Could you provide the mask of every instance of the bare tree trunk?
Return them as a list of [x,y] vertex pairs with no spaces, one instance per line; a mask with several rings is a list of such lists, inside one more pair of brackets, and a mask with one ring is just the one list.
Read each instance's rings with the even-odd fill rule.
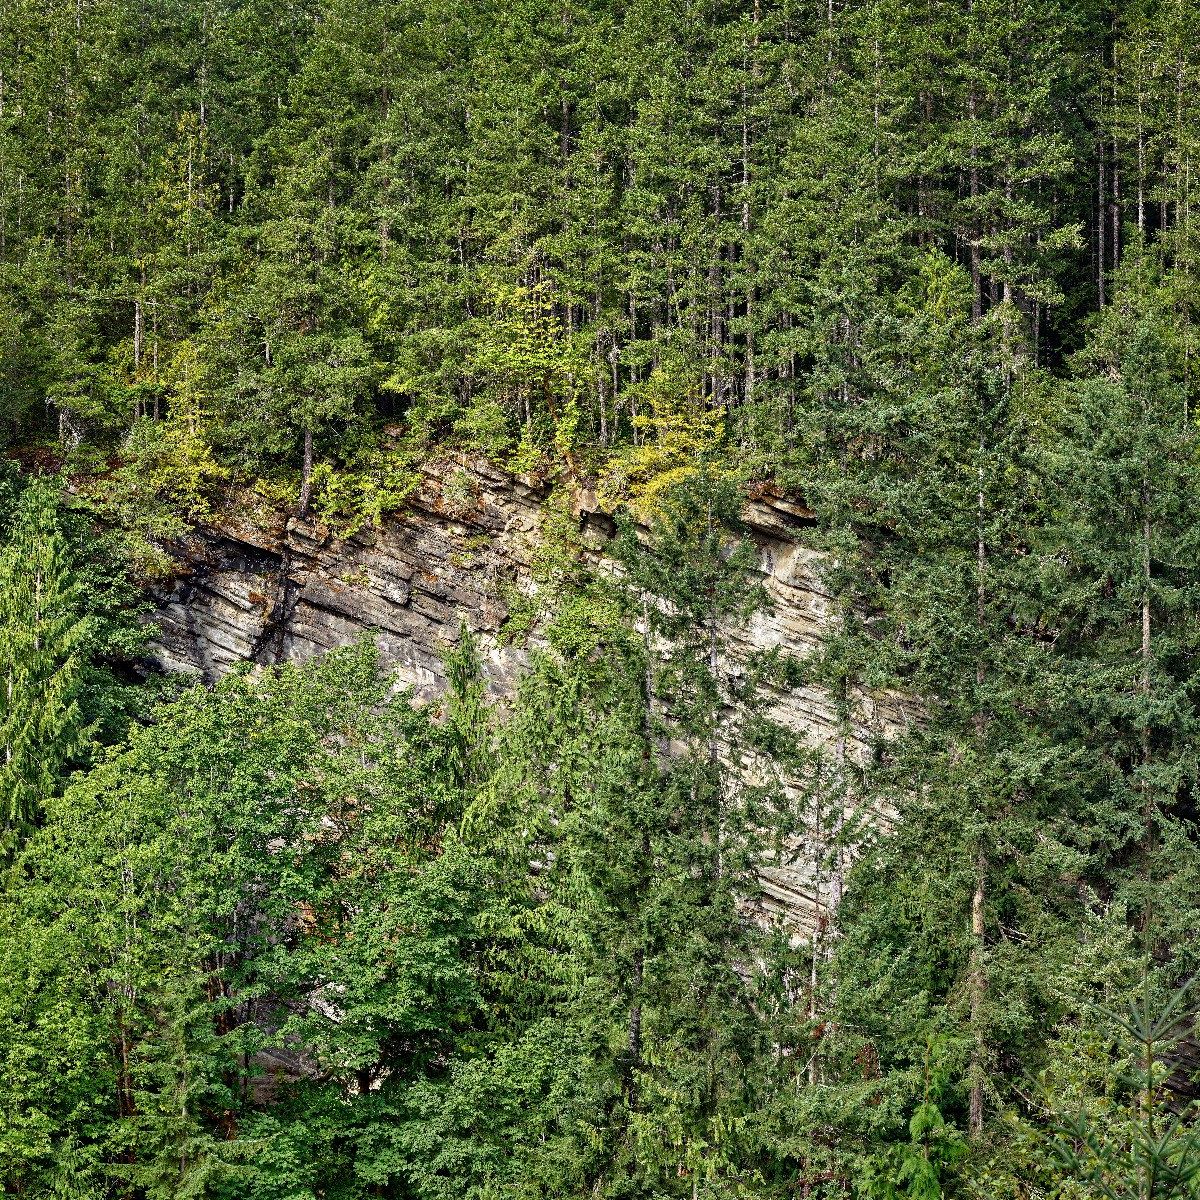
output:
[[[837,787],[836,794],[838,807],[833,817],[832,836],[834,842],[829,889],[830,898],[828,906],[831,923],[835,920],[843,896],[845,884],[845,866],[841,841],[845,827],[848,804],[846,776],[846,757],[849,721],[847,714],[839,716],[839,726],[834,748]],[[844,698],[846,687],[844,679],[841,684]]]
[[601,447],[607,447],[608,443],[607,408],[604,380],[603,376],[598,376],[596,391],[599,416],[599,440]]
[[1138,153],[1137,210],[1137,217],[1139,233],[1144,237],[1145,231],[1145,137],[1140,115],[1141,100],[1139,95]]
[[[1003,298],[1006,303],[1013,299],[1012,279],[1014,257],[1011,239],[1011,229],[1006,234],[1003,255],[1005,266],[1006,277],[1003,284]],[[1009,163],[1005,181],[1005,191],[1006,201],[1011,208],[1013,198],[1013,164]]]
[[[972,205],[971,220],[970,267],[972,286],[972,318],[976,323],[982,318],[982,281],[980,240],[981,232],[979,225],[977,207],[980,185],[978,162],[978,148],[973,142],[970,152],[970,164],[969,186]],[[969,113],[973,126],[976,117],[977,100],[973,91],[969,100]]]
[[[968,984],[969,988],[970,1019],[973,1041],[969,1071],[969,1097],[968,1134],[973,1139],[981,1138],[984,1118],[984,1073],[986,1050],[984,1027],[984,1009],[986,998],[986,977],[984,959],[984,911],[987,861],[981,845],[975,853],[975,882],[970,911],[971,946]],[[976,597],[978,634],[982,640],[985,631],[987,548],[985,534],[986,499],[984,454],[986,446],[983,400],[981,395],[978,437],[977,534],[976,540],[977,578]],[[977,709],[974,720],[978,752],[982,755],[986,724],[982,693],[986,670],[981,647],[976,667]]]
[[[707,307],[708,325],[709,393],[712,406],[719,406],[724,392],[724,383],[719,361],[720,349],[723,341],[722,312],[720,297],[722,278],[722,246],[718,244],[713,247],[707,276],[708,288]],[[720,230],[722,210],[722,194],[719,186],[713,189],[713,229]]]
[[809,1086],[815,1086],[818,1080],[816,1022],[819,1010],[818,995],[819,973],[819,962],[824,952],[825,916],[821,892],[821,860],[822,838],[821,781],[818,775],[817,786],[814,790],[814,824],[812,844],[813,850],[811,857],[815,870],[813,884],[813,893],[815,906],[814,923],[811,951],[808,1016],[814,1027],[813,1048],[807,1070]]
[[[627,1045],[631,1072],[641,1063],[642,1045],[642,1004],[641,993],[644,976],[645,947],[639,943],[634,953],[631,976],[631,999],[627,1037]],[[642,596],[642,620],[645,637],[645,668],[643,681],[645,705],[643,731],[644,744],[643,755],[653,771],[655,729],[654,722],[654,680],[651,650],[651,630],[647,597]],[[641,842],[642,870],[647,872],[650,867],[651,846],[648,828],[643,825]]]
[[1104,307],[1106,301],[1105,290],[1105,248],[1107,235],[1106,224],[1107,205],[1106,200],[1106,190],[1105,151],[1104,144],[1101,140],[1099,149],[1097,199],[1097,277],[1099,306]]
[[619,414],[619,379],[618,366],[620,355],[620,349],[614,332],[612,345],[609,352],[609,361],[611,369],[612,402],[613,408],[613,437],[616,438],[619,434],[620,419]]
[[[143,352],[144,332],[143,312],[140,298],[134,300],[133,341],[133,347],[134,369],[135,375],[140,369]],[[139,395],[134,405],[133,418],[135,422],[144,415],[143,410],[143,403]]]
[[629,1018],[628,1035],[628,1052],[632,1067],[638,1066],[641,1060],[642,1046],[641,1036],[642,1018],[641,992],[644,972],[644,948],[639,945],[635,952],[632,966],[631,987],[632,999]]
[[986,977],[984,959],[984,919],[986,858],[980,850],[975,863],[976,882],[972,899],[970,920],[972,944],[969,988],[970,994],[970,1017],[974,1039],[970,1067],[968,1130],[973,1140],[982,1136],[984,1118],[984,1061],[986,1050],[984,1031],[984,1007],[986,996]]
[[[1142,580],[1143,586],[1141,602],[1141,669],[1140,688],[1144,704],[1148,704],[1151,687],[1151,647],[1152,621],[1151,598],[1151,538],[1152,530],[1149,506],[1150,487],[1148,478],[1142,481],[1141,495],[1143,512],[1142,531]],[[1149,715],[1144,711],[1142,715],[1141,740],[1141,762],[1143,774],[1141,783],[1144,829],[1144,863],[1147,886],[1143,923],[1148,946],[1153,915],[1153,904],[1149,884],[1152,872],[1155,846],[1154,811],[1154,795],[1147,776],[1151,756]]]
[[[755,343],[753,324],[754,304],[754,283],[747,284],[745,295],[746,336],[746,367],[744,397],[747,407],[753,403],[756,380]],[[749,183],[749,154],[748,125],[743,122],[743,144],[742,177],[743,186],[742,225],[743,236],[742,253],[744,262],[747,255],[749,242],[750,216]]]
[[[1112,263],[1114,270],[1118,267],[1120,258],[1120,168],[1119,148],[1115,136],[1112,142],[1112,196],[1111,211],[1112,233]],[[1116,113],[1116,79],[1114,74],[1113,93],[1114,118]]]

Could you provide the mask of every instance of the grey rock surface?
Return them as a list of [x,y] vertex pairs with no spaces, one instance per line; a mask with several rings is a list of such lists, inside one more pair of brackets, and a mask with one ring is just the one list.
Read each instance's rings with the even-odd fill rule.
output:
[[[262,526],[235,514],[195,531],[177,550],[182,572],[155,595],[157,632],[152,656],[163,670],[195,672],[211,683],[239,662],[267,664],[300,661],[373,633],[383,660],[421,699],[434,699],[446,685],[442,656],[463,623],[478,635],[492,693],[508,695],[528,660],[526,649],[501,633],[515,598],[535,592],[534,567],[550,507],[545,488],[477,462],[457,462],[430,469],[404,511],[374,528],[341,540],[318,521],[293,518]],[[776,646],[800,657],[818,647],[836,615],[822,578],[820,554],[805,543],[813,516],[793,500],[763,492],[750,501],[745,512],[771,607],[728,635],[733,659]],[[844,865],[815,811],[811,827],[790,840],[783,851],[763,851],[760,871],[762,912],[783,914],[802,935],[822,925],[838,899]],[[899,697],[856,695],[850,736],[839,730],[833,702],[821,689],[809,686],[770,695],[772,715],[808,746],[827,748],[830,758],[852,762],[877,734],[889,735],[911,718],[910,708]],[[586,553],[601,563],[612,523],[589,492],[581,490],[571,507]],[[806,780],[795,780],[796,795],[804,794]]]

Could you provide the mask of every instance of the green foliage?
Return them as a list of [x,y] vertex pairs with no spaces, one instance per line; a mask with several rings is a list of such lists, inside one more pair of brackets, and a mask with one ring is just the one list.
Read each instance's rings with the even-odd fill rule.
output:
[[366,526],[377,527],[386,516],[397,511],[419,486],[420,476],[413,468],[410,455],[384,449],[372,449],[356,457],[354,465],[345,469],[336,468],[327,463],[319,463],[313,473],[314,509],[348,538]]
[[1186,271],[1197,253],[1186,190],[1198,111],[1190,99],[1200,66],[1189,37],[1190,6],[929,3],[918,11],[884,0],[809,10],[783,0],[678,11],[590,2],[560,8],[336,3],[322,7],[229,0],[218,14],[157,0],[151,23],[131,0],[108,0],[89,17],[19,1],[2,18],[9,102],[1,115],[0,311],[6,434],[47,433],[113,450],[142,419],[198,421],[222,468],[253,475],[303,471],[305,441],[338,480],[384,427],[402,423],[415,446],[453,444],[500,460],[608,475],[615,496],[687,467],[688,441],[727,442],[753,471],[804,470],[809,400],[859,395],[848,376],[880,379],[905,365],[878,335],[881,301],[942,320],[1014,305],[1041,361],[1058,366],[1085,339],[1088,314],[1113,292],[1108,275],[1137,237],[1172,265],[1180,312],[1192,313]]
[[486,305],[493,311],[480,321],[470,368],[482,392],[467,413],[456,422],[456,431],[467,435],[468,443],[497,458],[513,445],[513,431],[520,427],[539,441],[533,429],[533,412],[549,423],[549,441],[569,461],[578,432],[579,415],[574,392],[575,375],[586,368],[586,362],[574,360],[569,342],[555,313],[552,293],[544,283],[531,288],[494,285]]
[[[1197,971],[1200,644],[1194,196],[1200,84],[1195,1],[1082,5],[1053,0],[508,4],[10,0],[0,17],[0,435],[25,464],[67,463],[68,490],[0,471],[0,800],[10,865],[0,906],[0,1185],[16,1194],[76,1196],[432,1197],[1139,1196],[1193,1193],[1194,1115],[1166,1104],[1149,1000],[1107,1029],[1094,1004],[1119,1012],[1143,961],[1174,981]],[[563,487],[531,589],[512,588],[505,634],[530,652],[518,696],[497,706],[468,632],[446,658],[451,694],[431,711],[389,694],[366,650],[193,693],[155,712],[160,689],[124,680],[144,640],[127,578],[169,572],[168,546],[240,487],[350,534],[384,520],[448,451]],[[757,549],[740,523],[749,482],[814,514],[796,522],[797,555],[823,551],[821,588],[798,599],[827,637],[806,656],[730,656],[730,629],[765,625]],[[758,893],[752,864],[808,863],[812,936],[745,919]],[[565,493],[579,484],[619,511],[615,577],[589,571]],[[804,687],[812,730],[781,729],[769,702],[778,687]],[[480,499],[467,468],[444,475],[442,511],[465,520]],[[867,745],[883,712],[905,725]]]
[[69,550],[58,520],[57,490],[52,482],[37,479],[23,491],[10,515],[0,562],[0,814],[5,852],[11,852],[19,835],[36,819],[80,749],[85,735],[80,700],[84,684],[84,645],[90,631],[80,609],[80,585],[71,568]]
[[1065,1177],[1080,1183],[1109,1200],[1153,1200],[1157,1197],[1184,1198],[1200,1193],[1200,1135],[1191,1122],[1192,1113],[1174,1112],[1165,1086],[1172,1072],[1164,1057],[1178,1047],[1187,1025],[1191,980],[1159,1001],[1153,994],[1148,976],[1140,995],[1129,1000],[1125,1013],[1101,1012],[1129,1041],[1133,1068],[1122,1082],[1128,1088],[1128,1099],[1098,1122],[1082,1114],[1058,1118],[1052,1152]]
[[674,488],[705,464],[711,472],[721,460],[719,451],[725,420],[724,412],[707,410],[694,396],[680,402],[673,381],[665,377],[660,367],[639,390],[639,396],[648,409],[635,418],[634,427],[642,432],[641,444],[626,447],[612,457],[598,492],[602,501],[612,506],[625,501],[635,513],[646,520],[657,515]]
[[103,473],[85,481],[79,495],[96,519],[107,525],[122,542],[122,556],[136,576],[146,579],[170,574],[175,564],[165,547],[182,537],[193,524],[211,519],[231,474],[216,462],[205,436],[194,422],[171,419],[157,422],[144,417],[135,423]]
[[[458,946],[470,943],[485,912],[482,874],[449,826],[460,806],[454,782],[439,770],[445,738],[401,699],[388,706],[369,652],[338,655],[315,669],[260,681],[234,677],[215,692],[193,691],[53,804],[20,860],[23,886],[5,897],[5,953],[31,965],[13,971],[30,989],[7,1042],[11,1123],[1,1140],[6,1179],[38,1191],[54,1176],[60,1147],[78,1145],[99,1187],[135,1187],[139,1195],[286,1194],[306,1178],[318,1187],[342,1170],[340,1141],[358,1139],[357,1171],[364,1187],[399,1170],[385,1129],[396,1091],[437,1063],[455,1029],[470,1026],[480,1000]],[[251,1098],[262,1067],[299,1053],[295,1070],[275,1080],[275,1108],[257,1115]],[[44,1087],[37,1081],[66,1050],[56,1025],[64,1019],[78,1044],[70,1086]],[[336,1109],[356,1095],[359,1104],[341,1120]]]
[[894,1200],[898,1197],[910,1197],[914,1200],[942,1200],[948,1169],[965,1155],[966,1149],[957,1131],[947,1126],[937,1105],[927,1101],[916,1107],[908,1127],[910,1143],[893,1146],[882,1167],[870,1166],[863,1180],[864,1195],[881,1200]]
[[[684,675],[685,647],[656,649],[636,627],[640,574],[666,587],[665,563],[686,562],[696,577],[722,579],[740,612],[752,603],[747,558],[722,523],[734,499],[718,487],[674,495],[661,535],[629,561],[629,578],[617,588],[600,578],[562,599],[545,627],[552,648],[538,655],[509,712],[491,706],[478,649],[466,630],[447,655],[448,698],[431,711],[390,694],[368,647],[187,693],[55,800],[17,862],[21,883],[3,894],[0,952],[15,981],[2,1076],[8,1118],[0,1133],[4,1177],[29,1190],[49,1190],[69,1162],[98,1194],[260,1196],[307,1194],[624,1195],[630,1179],[666,1194],[729,1190],[745,1173],[739,1154],[775,1055],[757,1006],[773,943],[741,919],[753,827],[733,777],[709,751],[722,677],[697,690],[685,718],[666,709],[666,679]],[[668,725],[687,743],[683,755],[666,752]],[[679,609],[686,598],[675,589],[656,598]]]

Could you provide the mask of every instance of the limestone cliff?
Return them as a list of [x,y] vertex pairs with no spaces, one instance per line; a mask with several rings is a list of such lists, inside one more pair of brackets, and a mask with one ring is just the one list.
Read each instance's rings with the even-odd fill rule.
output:
[[[238,662],[293,662],[354,641],[366,630],[375,633],[383,660],[424,699],[437,696],[445,683],[441,655],[463,622],[479,636],[492,690],[507,692],[527,661],[527,651],[503,633],[514,596],[534,591],[533,570],[548,513],[546,489],[478,463],[460,462],[430,470],[406,508],[380,526],[340,540],[314,519],[261,522],[232,514],[196,532],[180,547],[181,573],[157,595],[155,659],[167,670],[194,670],[210,683]],[[800,656],[818,644],[831,619],[830,597],[821,580],[820,555],[804,543],[813,518],[799,503],[763,493],[747,505],[745,518],[756,546],[771,610],[756,614],[747,627],[729,631],[733,655],[779,645]],[[784,860],[762,861],[763,906],[784,910],[799,928],[810,928],[836,897],[838,872],[818,869],[818,845],[808,837],[797,840]],[[819,688],[807,687],[772,696],[775,716],[808,743],[825,743],[835,736],[835,723],[829,699]],[[586,554],[601,560],[613,525],[588,492],[579,492],[572,506]],[[860,753],[872,731],[886,732],[905,716],[901,705],[862,696],[848,754]]]

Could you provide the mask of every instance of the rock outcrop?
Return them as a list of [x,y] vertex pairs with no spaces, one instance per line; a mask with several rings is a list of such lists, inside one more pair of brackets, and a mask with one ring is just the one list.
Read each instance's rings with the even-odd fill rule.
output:
[[[498,694],[508,693],[528,660],[520,640],[504,636],[513,611],[536,590],[535,569],[550,509],[545,488],[477,463],[462,462],[430,470],[406,509],[377,527],[341,540],[316,520],[261,522],[232,514],[196,532],[178,549],[181,573],[157,595],[155,658],[163,669],[194,671],[210,683],[239,662],[268,663],[300,661],[373,632],[383,660],[423,699],[438,696],[445,684],[442,654],[463,623],[479,636],[491,687]],[[800,656],[818,645],[831,620],[831,599],[821,580],[819,553],[804,543],[813,516],[794,500],[764,492],[748,503],[745,518],[760,554],[760,570],[772,607],[729,633],[733,656],[779,645]],[[819,867],[820,849],[814,837],[801,837],[783,858],[765,856],[760,870],[764,908],[783,911],[800,929],[811,928],[836,899],[838,871]],[[808,744],[832,743],[838,732],[831,700],[819,687],[803,687],[770,697],[776,718]],[[904,706],[893,699],[859,696],[846,754],[861,754],[873,733],[886,733],[905,719]],[[571,515],[578,522],[586,552],[600,560],[613,525],[587,491],[577,494]]]

